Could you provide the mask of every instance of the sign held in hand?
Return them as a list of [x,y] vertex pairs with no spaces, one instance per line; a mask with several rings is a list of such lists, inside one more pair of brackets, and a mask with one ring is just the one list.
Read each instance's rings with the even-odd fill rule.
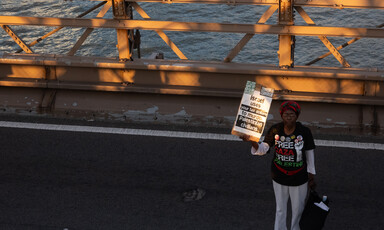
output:
[[249,135],[251,141],[259,142],[259,141],[265,127],[274,91],[274,89],[270,88],[266,88],[263,86],[251,81],[247,81],[247,82],[242,98],[233,128],[231,133],[236,136]]

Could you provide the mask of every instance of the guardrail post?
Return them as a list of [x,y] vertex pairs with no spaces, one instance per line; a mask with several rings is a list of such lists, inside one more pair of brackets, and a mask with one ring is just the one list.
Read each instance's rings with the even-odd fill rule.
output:
[[[133,30],[119,29],[117,29],[117,39],[118,43],[117,46],[119,53],[119,59],[122,61],[132,60],[133,46]],[[112,1],[113,5],[113,10],[114,18],[117,19],[133,19],[132,8],[131,4],[127,2],[124,0],[114,0]]]
[[[295,40],[295,36],[287,35],[279,35],[279,49],[278,53],[279,61],[279,66],[282,68],[289,68],[294,66],[294,52]],[[293,6],[293,0],[279,0],[278,20],[278,24],[283,25],[294,25]]]

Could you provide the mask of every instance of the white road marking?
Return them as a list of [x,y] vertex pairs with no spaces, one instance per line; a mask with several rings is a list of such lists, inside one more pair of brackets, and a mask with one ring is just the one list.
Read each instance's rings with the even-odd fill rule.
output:
[[[62,131],[96,133],[111,134],[149,136],[176,138],[201,139],[208,140],[231,141],[242,141],[239,137],[229,134],[207,133],[172,131],[160,130],[138,129],[122,128],[100,127],[87,126],[69,125],[45,124],[20,122],[0,121],[0,127],[9,128],[34,129],[37,130]],[[316,139],[314,143],[318,146],[337,147],[361,149],[384,150],[384,144],[376,143],[350,142],[345,141],[323,140]]]

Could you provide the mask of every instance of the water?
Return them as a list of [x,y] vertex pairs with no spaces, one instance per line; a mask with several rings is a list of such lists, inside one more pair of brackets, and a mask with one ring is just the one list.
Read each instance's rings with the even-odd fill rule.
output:
[[[141,6],[153,20],[162,20],[194,22],[245,23],[255,24],[268,7],[265,6],[244,6],[222,5],[184,4],[140,3]],[[196,32],[174,32],[166,31],[166,33],[190,60],[222,61],[243,36],[244,34]],[[18,1],[10,0],[0,0],[0,15],[36,16],[51,17],[75,17],[98,3],[90,1],[70,1],[22,0]],[[304,8],[317,25],[324,26],[369,27],[373,28],[377,25],[384,23],[384,15],[382,10],[357,9]],[[384,39],[365,38],[339,51],[353,67],[364,67],[381,68],[384,63]],[[241,63],[278,64],[278,59],[277,55],[278,45],[277,35],[255,35],[233,61]],[[111,29],[96,29],[86,41],[76,55],[83,56],[97,56],[118,57],[116,46],[117,42],[115,31]],[[84,29],[78,28],[65,28],[32,48],[37,53],[66,54],[80,36]],[[317,37],[300,37],[296,36],[295,65],[302,65],[329,51]],[[154,52],[163,52],[166,59],[179,59],[173,52],[154,31],[141,31],[142,38],[141,51],[143,58]],[[12,26],[13,30],[27,43],[31,42],[53,29],[52,27],[22,26]],[[14,52],[19,48],[2,29],[0,35],[0,52]],[[317,66],[341,66],[332,55],[313,65]],[[352,38],[334,38],[328,39],[337,47]],[[296,25],[307,25],[296,12]],[[267,24],[275,24],[277,20],[276,13],[268,20]],[[96,17],[97,10],[84,18]],[[111,9],[104,18],[113,18]],[[142,19],[135,11],[134,19]]]

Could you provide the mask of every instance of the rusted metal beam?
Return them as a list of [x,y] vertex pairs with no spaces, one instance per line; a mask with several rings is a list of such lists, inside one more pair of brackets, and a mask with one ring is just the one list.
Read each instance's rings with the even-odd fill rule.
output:
[[180,22],[158,21],[134,20],[95,19],[78,19],[60,18],[38,17],[3,16],[0,16],[0,24],[17,25],[55,26],[81,27],[96,28],[134,29],[153,30],[183,31],[208,32],[246,33],[253,34],[275,34],[286,35],[309,36],[322,36],[345,37],[359,37],[384,38],[384,29],[374,28],[360,28],[338,27],[306,26],[271,25],[255,24],[236,24],[214,23]]
[[[246,34],[240,41],[231,51],[224,60],[226,62],[231,62],[243,48],[249,41],[253,38],[254,34]],[[278,8],[278,6],[270,6],[264,13],[261,17],[258,22],[258,24],[264,24],[274,13]]]
[[[351,67],[351,66],[347,61],[334,46],[328,39],[326,36],[319,36],[319,38],[323,43],[330,51],[339,62],[345,67]],[[315,23],[314,22],[304,10],[302,7],[295,7],[296,10],[301,16],[307,24],[311,25],[315,25]]]
[[[50,110],[46,111],[40,109],[40,102],[45,89],[35,88],[0,87],[0,109],[2,113],[11,113],[34,114],[34,116],[55,117],[93,121],[102,120],[117,121],[122,124],[133,123],[143,124],[143,122],[155,124],[174,125],[178,124],[190,126],[224,128],[229,131],[233,124],[237,111],[240,97],[214,97],[186,95],[181,97],[177,95],[165,94],[136,93],[132,92],[121,93],[101,91],[71,90],[58,89]],[[317,103],[297,100],[304,109],[299,119],[312,128],[314,135],[322,134],[355,135],[383,135],[384,113],[384,106],[333,103],[321,102]],[[291,97],[287,96],[283,98],[273,100],[268,121],[271,126],[281,120],[278,111],[282,99]]]
[[[163,40],[174,52],[179,58],[184,60],[188,59],[183,53],[171,39],[161,30],[156,30],[158,31],[155,31]],[[135,2],[133,2],[131,3],[134,8],[140,15],[142,17],[145,19],[151,19],[149,15],[140,7],[140,5]]]
[[34,53],[30,47],[12,30],[8,25],[0,25],[1,27],[21,48],[23,50],[27,53]]
[[[242,93],[244,85],[247,80],[252,80],[275,89],[279,96],[277,99],[288,98],[304,101],[336,103],[382,105],[384,104],[384,71],[371,69],[305,67],[297,66],[291,69],[282,69],[278,67],[269,65],[239,64],[217,62],[213,63],[177,60],[178,61],[140,59],[123,63],[111,58],[92,58],[60,56],[43,56],[31,54],[33,55],[4,55],[0,60],[0,85],[10,87],[21,87],[55,89],[102,91],[189,95],[220,97],[237,97]],[[47,77],[47,68],[54,69],[54,73],[48,73],[52,77]]]
[[[134,31],[130,30],[135,28],[116,28],[117,36],[117,42],[118,42],[117,46],[119,54],[119,58],[121,61],[132,60],[133,56],[133,32]],[[113,12],[114,18],[117,20],[127,20],[129,21],[133,19],[132,8],[132,7],[129,3],[124,0],[112,0]]]
[[[60,26],[41,37],[32,42],[27,45],[30,47],[31,47],[35,45],[45,39],[59,31],[64,28]],[[90,9],[81,14],[76,17],[79,18],[80,18],[87,15],[88,14],[93,11],[107,3],[107,1],[103,1]],[[23,50],[24,49],[20,49],[15,53],[21,53]]]
[[[47,105],[53,105],[51,100],[57,90],[76,90],[99,91],[113,92],[132,93],[159,94],[170,95],[181,95],[213,97],[236,98],[240,98],[242,94],[243,90],[242,88],[232,89],[208,88],[192,86],[180,86],[170,85],[166,86],[156,85],[127,85],[119,83],[107,82],[95,83],[97,82],[89,82],[63,81],[63,82],[48,80],[42,80],[38,81],[31,79],[20,79],[4,78],[0,80],[0,86],[5,87],[14,87],[33,88],[50,89],[51,94],[48,94],[49,98],[44,98],[44,107],[50,107]],[[276,90],[274,94],[274,100],[290,100],[305,101],[315,103],[358,104],[384,106],[384,102],[383,97],[359,95],[353,94],[355,95],[333,93],[313,92],[307,92],[280,90]]]
[[[294,0],[294,6],[313,7],[317,7],[340,8],[365,8],[380,9],[384,9],[384,2],[381,0]],[[213,4],[220,4],[243,5],[276,5],[279,3],[275,0],[135,0],[135,2],[153,2],[170,4],[173,3],[190,3]],[[89,0],[92,1],[102,1],[100,0]]]
[[[177,71],[186,72],[209,73],[224,73],[236,75],[241,74],[259,75],[264,76],[304,77],[313,78],[322,78],[359,80],[364,81],[364,80],[384,82],[384,71],[376,68],[348,68],[297,66],[294,68],[286,70],[279,68],[273,65],[250,64],[215,62],[204,62],[184,60],[175,60],[143,59],[125,63],[120,62],[115,58],[89,57],[72,57],[56,55],[24,54],[4,54],[0,56],[0,64],[9,65],[20,65],[25,67],[32,66],[57,66],[81,68],[89,68],[94,67],[97,69],[116,69],[162,71]],[[10,72],[4,70],[4,74]]]
[[299,6],[308,7],[330,7],[342,9],[345,8],[364,8],[383,9],[384,7],[384,2],[381,0],[295,0],[295,5]]
[[41,103],[39,107],[41,112],[51,112],[53,108],[55,100],[55,98],[57,91],[56,89],[46,89],[43,93],[43,95]]
[[[279,51],[278,49],[279,66],[282,68],[289,68],[294,66],[294,53],[295,41],[295,37],[291,35],[279,35]],[[281,25],[287,25],[291,26],[294,25],[293,10],[293,0],[279,0],[278,20],[278,24]]]
[[[347,42],[344,43],[336,48],[337,51],[342,49],[348,46],[361,39],[362,38],[358,37],[352,39]],[[309,62],[304,65],[311,65],[319,61],[332,54],[332,52],[328,52]],[[384,27],[384,23],[377,26],[376,27],[376,28],[380,28]]]
[[[77,49],[78,50],[88,37],[93,31],[95,29],[91,28],[87,28],[86,30],[76,43],[68,53],[67,55],[72,56],[76,53]],[[104,6],[101,10],[96,17],[97,18],[101,18],[105,16],[105,15],[111,7],[111,2],[106,3]]]

